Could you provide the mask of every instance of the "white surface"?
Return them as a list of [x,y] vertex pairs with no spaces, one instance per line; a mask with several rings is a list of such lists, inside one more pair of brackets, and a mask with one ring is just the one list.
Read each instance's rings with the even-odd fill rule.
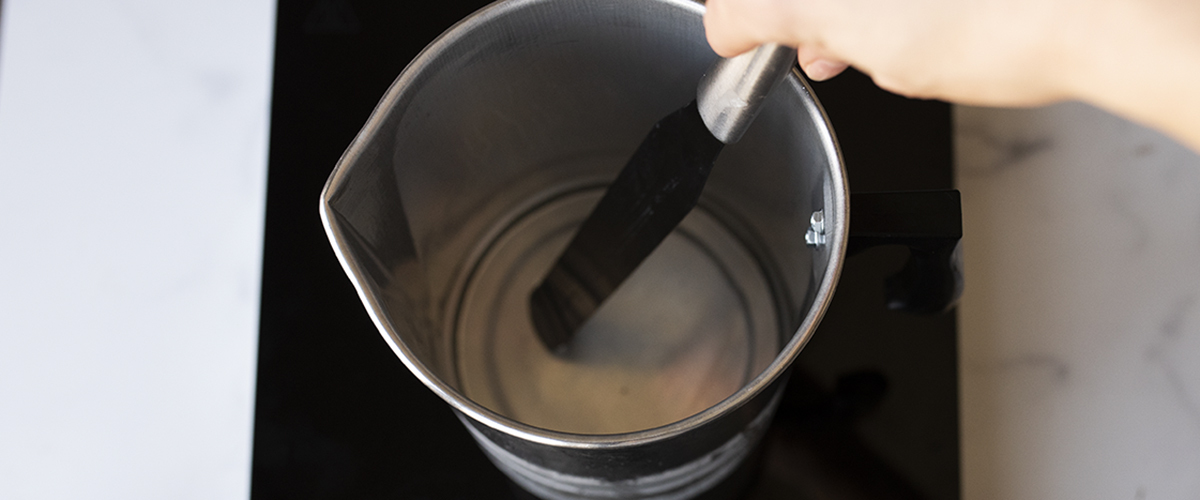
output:
[[1035,110],[957,109],[958,182],[963,195],[966,289],[960,311],[964,485],[966,499],[1200,499],[1200,157],[1156,133],[1081,104],[1068,103]]
[[274,16],[274,0],[134,1],[3,0],[0,33],[0,171],[4,179],[0,202],[0,432],[0,498],[228,499],[248,497],[269,86]]

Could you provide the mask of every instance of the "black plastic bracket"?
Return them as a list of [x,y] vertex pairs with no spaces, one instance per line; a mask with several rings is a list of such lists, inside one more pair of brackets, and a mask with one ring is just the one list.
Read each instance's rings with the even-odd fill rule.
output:
[[853,255],[871,247],[899,244],[910,248],[910,257],[902,269],[884,282],[888,309],[918,313],[938,313],[953,307],[961,295],[963,284],[960,246],[962,234],[961,196],[957,190],[865,193],[852,193],[850,203],[850,222],[847,255]]

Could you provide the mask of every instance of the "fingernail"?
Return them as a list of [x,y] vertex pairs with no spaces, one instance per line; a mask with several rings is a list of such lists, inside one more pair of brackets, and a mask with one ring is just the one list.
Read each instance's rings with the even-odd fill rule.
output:
[[845,64],[835,62],[824,59],[818,59],[809,63],[804,69],[806,74],[811,80],[818,81],[826,80],[838,74],[846,68]]

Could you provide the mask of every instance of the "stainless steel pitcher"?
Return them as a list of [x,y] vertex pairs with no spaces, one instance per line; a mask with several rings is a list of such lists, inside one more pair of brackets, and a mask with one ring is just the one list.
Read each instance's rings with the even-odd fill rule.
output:
[[701,4],[685,0],[505,0],[491,5],[460,22],[428,46],[400,75],[336,166],[321,196],[320,210],[331,243],[377,327],[404,365],[452,407],[495,465],[529,491],[544,498],[692,498],[726,479],[759,443],[785,384],[788,367],[812,335],[831,297],[846,252],[848,197],[841,156],[825,115],[800,74],[794,70],[776,90],[742,140],[726,149],[716,165],[698,207],[579,333],[580,349],[562,360],[542,351],[523,311],[529,292],[653,123],[694,98],[700,76],[716,57],[704,39]]

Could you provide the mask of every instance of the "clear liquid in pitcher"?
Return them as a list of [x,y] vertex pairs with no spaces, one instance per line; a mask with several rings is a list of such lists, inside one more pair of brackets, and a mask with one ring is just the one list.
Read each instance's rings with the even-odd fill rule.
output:
[[557,431],[585,434],[613,434],[643,430],[670,424],[711,407],[740,389],[770,364],[781,348],[781,326],[764,268],[749,249],[701,203],[576,334],[565,356],[549,353],[536,336],[529,315],[529,296],[604,192],[603,185],[559,195],[516,218],[492,240],[469,267],[469,277],[456,299],[453,349],[458,389],[468,398],[500,414],[526,424]]

